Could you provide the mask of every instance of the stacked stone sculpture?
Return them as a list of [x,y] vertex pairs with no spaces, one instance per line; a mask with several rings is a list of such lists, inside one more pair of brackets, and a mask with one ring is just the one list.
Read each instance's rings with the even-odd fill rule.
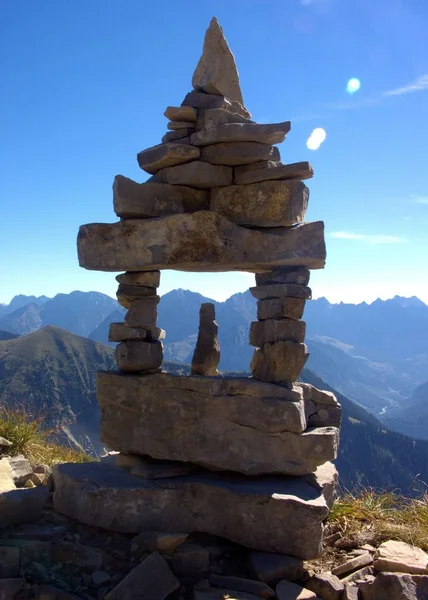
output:
[[[333,394],[296,381],[307,357],[303,313],[305,301],[310,299],[309,269],[323,268],[326,258],[323,222],[304,222],[310,191],[301,181],[313,176],[309,163],[282,164],[277,146],[290,131],[290,122],[268,125],[256,124],[244,106],[235,61],[218,23],[214,18],[206,34],[203,53],[192,79],[193,89],[178,107],[167,107],[168,129],[160,144],[138,153],[138,163],[151,177],[142,185],[119,175],[114,182],[114,208],[121,221],[111,224],[92,224],[81,226],[78,241],[79,264],[88,270],[119,271],[118,301],[128,310],[124,323],[111,324],[110,340],[118,342],[116,357],[119,371],[98,373],[98,397],[102,412],[101,436],[106,445],[115,452],[99,463],[57,466],[54,472],[56,509],[89,525],[133,534],[147,529],[181,533],[200,531],[224,537],[251,548],[313,559],[321,550],[323,526],[333,499],[338,474],[330,461],[336,459],[341,410]],[[157,326],[157,289],[162,268],[183,271],[247,271],[256,274],[256,286],[250,289],[258,301],[258,321],[251,324],[250,343],[256,347],[251,364],[252,377],[216,376],[219,352],[214,310],[208,305],[201,307],[201,325],[190,376],[175,376],[161,371],[163,331]]]

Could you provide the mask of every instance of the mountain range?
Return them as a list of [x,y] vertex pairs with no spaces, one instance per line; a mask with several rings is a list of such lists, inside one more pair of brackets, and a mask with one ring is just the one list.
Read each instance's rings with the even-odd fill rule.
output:
[[[14,408],[25,407],[35,415],[43,414],[46,424],[59,432],[60,437],[96,453],[103,449],[99,437],[99,408],[96,400],[95,385],[95,371],[115,368],[113,348],[76,335],[53,326],[47,326],[24,336],[9,340],[0,341],[0,399],[6,404]],[[336,391],[337,396],[342,405],[343,411],[340,452],[337,462],[342,488],[351,489],[361,484],[382,489],[400,489],[404,494],[415,495],[419,492],[418,481],[428,481],[428,442],[415,440],[387,429],[370,413]],[[308,369],[304,369],[301,379],[322,389],[333,389]],[[189,374],[189,366],[183,363],[166,361],[163,368],[175,374]]]
[[[417,389],[428,381],[428,306],[416,298],[402,298],[398,296],[390,300],[378,300],[371,304],[331,304],[324,298],[307,302],[304,317],[307,324],[307,340],[310,356],[306,366],[339,392],[366,409],[391,428],[416,437],[428,439],[428,432],[421,424],[428,415],[428,404],[418,401]],[[167,333],[164,352],[165,360],[186,363],[191,362],[198,330],[198,316],[201,303],[210,301],[215,303],[221,346],[220,368],[225,371],[248,371],[253,349],[248,343],[248,331],[251,321],[256,320],[256,302],[249,292],[235,294],[224,302],[217,302],[194,292],[178,289],[163,295],[159,307],[159,324]],[[104,344],[108,344],[109,323],[122,320],[125,312],[111,297],[95,292],[73,292],[69,294],[59,294],[52,299],[18,296],[13,299],[9,306],[0,306],[0,330],[16,335],[22,335],[48,325],[53,325]],[[419,406],[416,414],[412,407],[415,403]]]

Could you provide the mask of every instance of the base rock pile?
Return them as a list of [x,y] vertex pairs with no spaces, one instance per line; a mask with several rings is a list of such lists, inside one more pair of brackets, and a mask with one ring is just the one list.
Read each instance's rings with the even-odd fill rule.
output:
[[[121,221],[113,224],[90,224],[80,227],[78,239],[79,263],[86,269],[125,272],[118,276],[118,300],[127,310],[124,322],[111,324],[110,340],[118,343],[116,354],[118,372],[98,373],[98,397],[102,411],[101,424],[102,440],[115,452],[99,463],[59,465],[54,472],[56,510],[84,523],[116,532],[135,534],[154,529],[171,533],[202,532],[222,537],[255,550],[289,554],[306,560],[320,555],[324,523],[335,494],[338,474],[330,461],[336,459],[341,409],[334,395],[296,381],[308,355],[304,341],[306,324],[301,320],[306,300],[310,300],[309,269],[323,268],[326,257],[323,222],[304,223],[310,191],[302,181],[313,176],[309,163],[282,164],[277,144],[285,140],[291,123],[256,124],[243,104],[235,60],[215,18],[207,31],[202,55],[192,80],[193,87],[180,106],[167,107],[168,129],[161,143],[138,153],[138,165],[152,177],[142,185],[118,174],[113,185],[114,209]],[[214,312],[209,304],[202,307],[200,329],[190,376],[173,376],[161,371],[165,333],[157,324],[158,289],[161,269],[208,272],[245,271],[256,274],[256,286],[250,289],[258,301],[258,321],[251,325],[250,342],[255,348],[250,377],[217,377],[219,349]]]

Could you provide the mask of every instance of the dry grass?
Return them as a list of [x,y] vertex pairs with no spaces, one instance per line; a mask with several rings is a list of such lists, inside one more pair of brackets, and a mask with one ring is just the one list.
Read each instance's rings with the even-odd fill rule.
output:
[[352,542],[367,543],[377,545],[389,539],[401,540],[428,550],[428,494],[425,490],[418,499],[409,499],[392,492],[380,493],[371,488],[364,488],[356,493],[348,493],[335,501],[327,523],[329,532],[339,531],[344,539],[343,548],[349,541],[350,547],[355,546]]
[[56,463],[69,462],[87,462],[92,459],[86,455],[72,448],[54,442],[56,435],[55,431],[44,428],[43,423],[43,417],[33,415],[23,408],[14,410],[4,406],[0,408],[0,435],[8,440],[12,443],[11,447],[7,449],[7,453],[11,455],[23,454],[27,458],[34,464],[39,464],[41,463],[51,465]]

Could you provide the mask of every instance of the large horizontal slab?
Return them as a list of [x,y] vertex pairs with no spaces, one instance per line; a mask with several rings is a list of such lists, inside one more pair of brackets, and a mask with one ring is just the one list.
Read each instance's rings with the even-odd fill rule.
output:
[[284,123],[270,124],[242,123],[228,123],[197,132],[191,135],[191,141],[194,146],[203,146],[225,142],[257,142],[267,144],[275,144],[283,142],[291,127],[290,122],[282,122]]
[[[314,428],[306,431],[305,404],[295,391],[254,381],[248,378],[180,377],[164,373],[155,375],[126,377],[114,372],[101,372],[97,378],[98,399],[102,410],[101,425],[101,439],[112,449],[131,454],[147,455],[157,459],[172,460],[194,463],[213,470],[227,470],[252,475],[276,473],[295,475],[304,475],[312,472],[321,464],[336,457],[337,445],[337,429],[330,427]],[[297,395],[298,399],[294,401],[290,398]]]
[[210,211],[199,211],[192,214],[171,215],[157,219],[127,220],[112,224],[90,224],[81,226],[78,237],[79,265],[87,269],[105,271],[139,271],[163,269],[209,272],[236,271],[267,271],[279,266],[306,266],[312,269],[324,268],[326,254],[323,222],[304,223],[291,228],[278,228],[257,230],[240,227],[222,216]]
[[112,531],[137,534],[145,530],[155,530],[174,533],[204,532],[225,538],[253,549],[286,554],[306,559],[316,558],[322,551],[323,522],[327,516],[337,482],[337,472],[332,464],[326,464],[313,475],[303,477],[247,477],[234,474],[219,474],[202,471],[185,476],[153,481],[130,475],[125,471],[100,463],[72,464],[55,465],[53,472],[55,489],[54,504],[55,510],[88,525]]

